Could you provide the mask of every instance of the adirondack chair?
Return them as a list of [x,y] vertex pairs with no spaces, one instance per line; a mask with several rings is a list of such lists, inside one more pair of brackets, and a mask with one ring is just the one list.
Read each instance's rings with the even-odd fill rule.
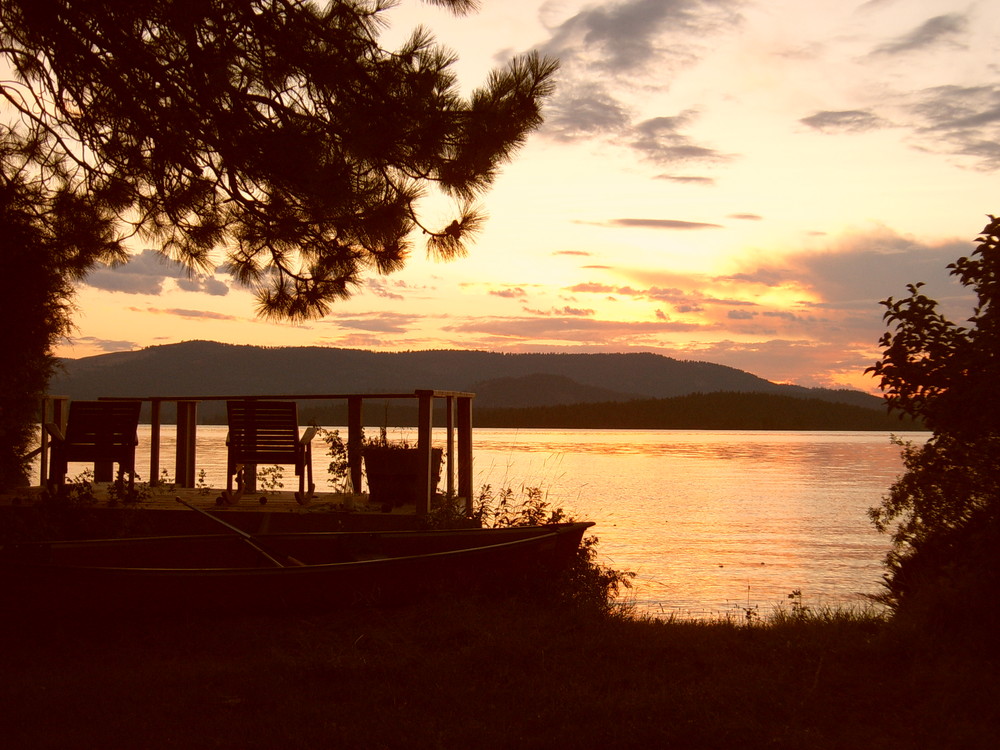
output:
[[[229,433],[227,439],[228,452],[227,463],[227,487],[222,496],[225,503],[232,504],[239,502],[247,483],[244,473],[247,466],[266,465],[294,465],[296,474],[299,478],[299,489],[294,498],[301,504],[308,504],[314,493],[314,487],[311,459],[311,442],[317,431],[317,427],[309,427],[300,438],[296,404],[291,401],[261,401],[248,399],[227,401]],[[234,476],[237,483],[237,490],[233,489]]]
[[64,487],[69,462],[95,463],[95,479],[103,480],[108,466],[118,463],[117,485],[121,490],[124,476],[128,474],[128,495],[134,495],[135,465],[135,453],[138,442],[137,431],[141,401],[71,401],[65,433],[58,424],[46,423],[44,427],[51,441],[50,468],[47,484],[50,491],[59,492]]

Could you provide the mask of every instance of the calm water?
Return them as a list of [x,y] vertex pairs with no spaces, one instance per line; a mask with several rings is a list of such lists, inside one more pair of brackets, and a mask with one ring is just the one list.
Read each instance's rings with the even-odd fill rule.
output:
[[661,431],[482,431],[477,432],[477,469],[490,483],[524,482],[546,488],[551,502],[598,523],[594,530],[608,564],[638,573],[634,594],[640,608],[654,613],[702,616],[741,611],[743,607],[759,606],[762,612],[784,601],[793,590],[800,590],[807,606],[863,604],[862,594],[879,592],[887,539],[873,530],[866,515],[903,469],[898,449],[885,433]]
[[[865,510],[877,503],[902,468],[899,452],[886,433],[821,432],[561,430],[475,430],[475,487],[542,487],[552,507],[561,507],[577,518],[594,520],[604,562],[638,573],[632,595],[641,609],[656,614],[690,616],[742,613],[742,608],[758,606],[762,612],[786,600],[789,593],[798,589],[809,606],[863,604],[863,593],[878,593],[887,539],[872,529]],[[225,486],[225,427],[199,428],[198,464],[213,487]],[[161,465],[173,470],[173,438],[171,427],[164,427]],[[148,467],[148,428],[141,427],[138,465]],[[314,456],[318,490],[326,488],[323,458]]]

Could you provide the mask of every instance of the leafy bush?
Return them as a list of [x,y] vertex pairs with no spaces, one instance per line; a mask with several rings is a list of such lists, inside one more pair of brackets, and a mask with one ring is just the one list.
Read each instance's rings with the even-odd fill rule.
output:
[[949,265],[953,276],[976,292],[977,301],[967,326],[958,326],[939,313],[936,302],[921,294],[921,284],[909,284],[906,299],[884,301],[886,321],[895,328],[882,336],[883,358],[869,370],[879,376],[889,409],[925,421],[934,434],[925,444],[902,443],[905,473],[893,484],[880,506],[870,509],[869,516],[878,530],[892,533],[892,547],[886,559],[885,592],[880,598],[904,618],[935,633],[979,637],[994,629],[1000,598],[1000,520],[1000,490],[995,479],[1000,458],[1000,400],[994,395],[1000,374],[1000,221],[992,216],[972,254]]
[[518,491],[508,487],[495,490],[488,484],[482,487],[474,505],[473,515],[485,526],[497,528],[506,527],[535,526],[569,520],[561,508],[550,509],[543,490],[539,487],[529,487],[522,484]]
[[347,448],[338,430],[329,430],[325,428],[319,428],[316,434],[327,447],[327,454],[330,459],[327,470],[328,476],[328,484],[337,492],[350,492],[350,471]]
[[[526,596],[543,599],[547,602],[572,608],[579,613],[587,613],[599,615],[626,614],[632,607],[619,599],[625,590],[631,588],[634,572],[616,570],[599,562],[597,548],[599,538],[587,535],[582,541],[571,564],[554,576],[538,575],[519,588]],[[455,526],[464,522],[492,528],[536,526],[573,520],[562,508],[551,508],[542,487],[521,485],[518,489],[507,487],[496,489],[487,484],[482,487],[470,513],[466,513],[455,498],[445,498],[430,516],[429,525],[437,527]]]
[[631,613],[633,608],[630,602],[619,599],[631,586],[636,572],[616,570],[599,562],[597,548],[600,538],[590,535],[583,539],[573,563],[558,575],[553,582],[553,600],[557,603],[569,606],[575,609],[602,615],[618,614],[623,615]]

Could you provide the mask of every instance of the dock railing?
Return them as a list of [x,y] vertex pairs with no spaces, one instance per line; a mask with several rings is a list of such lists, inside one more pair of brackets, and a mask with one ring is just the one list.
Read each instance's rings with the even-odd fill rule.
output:
[[[124,400],[148,402],[150,406],[150,485],[156,484],[160,475],[162,412],[163,403],[176,403],[176,444],[174,481],[177,487],[195,488],[198,409],[199,403],[238,400],[347,401],[348,430],[347,447],[350,481],[356,493],[362,485],[363,405],[365,400],[387,400],[408,399],[417,401],[417,449],[420,455],[416,514],[429,513],[434,490],[432,464],[432,444],[435,400],[445,402],[445,493],[464,501],[466,510],[472,512],[473,490],[472,393],[444,390],[418,389],[410,393],[298,394],[114,397],[100,397],[104,400]],[[65,425],[68,398],[63,396],[46,396],[42,405],[43,422],[50,421]],[[40,449],[40,476],[43,483],[48,474],[48,446],[43,428]],[[110,479],[111,467],[97,466],[94,479],[105,481]],[[249,471],[247,479],[253,481],[255,472]]]

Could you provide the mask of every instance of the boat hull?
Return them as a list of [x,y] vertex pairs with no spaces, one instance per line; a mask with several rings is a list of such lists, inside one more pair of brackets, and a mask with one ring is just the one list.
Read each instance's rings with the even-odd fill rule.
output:
[[117,616],[154,613],[227,612],[231,613],[313,611],[409,601],[432,592],[511,589],[569,566],[575,557],[585,530],[593,523],[583,522],[524,528],[386,532],[329,532],[258,535],[252,541],[283,565],[279,567],[247,541],[233,534],[55,542],[8,545],[0,551],[0,600],[9,616],[59,612],[89,612]]

